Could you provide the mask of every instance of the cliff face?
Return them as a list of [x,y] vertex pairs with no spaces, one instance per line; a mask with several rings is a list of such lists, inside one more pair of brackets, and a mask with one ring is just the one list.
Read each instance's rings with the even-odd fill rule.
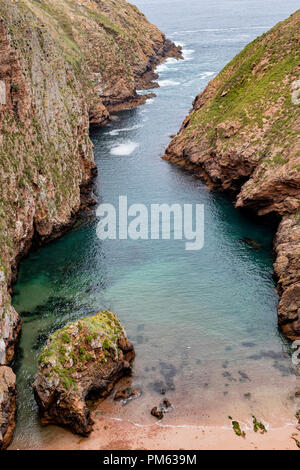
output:
[[11,368],[4,366],[0,366],[0,450],[7,447],[10,442],[13,435],[15,419],[16,409],[16,378]]
[[300,111],[300,9],[296,13],[247,46],[238,56],[233,59],[196,99],[191,112],[184,122],[179,134],[172,140],[163,158],[198,172],[210,186],[233,192],[236,196],[236,206],[254,211],[261,216],[268,214],[281,218],[275,242],[276,259],[275,272],[278,277],[278,290],[281,296],[278,312],[279,324],[286,336],[293,340],[300,337]]
[[147,99],[135,93],[137,88],[150,87],[156,65],[169,56],[180,57],[180,50],[141,14],[137,8],[123,0],[34,0],[1,0],[0,5],[0,232],[0,365],[10,364],[14,355],[14,349],[21,327],[19,318],[10,301],[9,288],[15,277],[18,261],[30,248],[33,242],[41,243],[60,235],[73,221],[82,204],[82,195],[85,194],[85,205],[90,202],[86,196],[86,189],[96,171],[93,156],[92,144],[89,138],[89,125],[106,125],[111,110],[138,105]]

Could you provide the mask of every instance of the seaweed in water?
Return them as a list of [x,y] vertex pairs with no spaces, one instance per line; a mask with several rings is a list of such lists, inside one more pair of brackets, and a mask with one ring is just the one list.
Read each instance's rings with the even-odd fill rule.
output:
[[298,448],[300,449],[300,440],[299,442],[296,438],[292,436],[292,438],[295,442]]
[[254,432],[261,432],[259,433],[263,434],[267,432],[267,430],[262,422],[258,421],[256,417],[254,416],[252,416],[253,420],[253,428]]
[[245,438],[246,437],[246,433],[243,431],[241,429],[239,422],[233,420],[231,416],[227,417],[232,421],[232,426],[234,431],[237,436]]

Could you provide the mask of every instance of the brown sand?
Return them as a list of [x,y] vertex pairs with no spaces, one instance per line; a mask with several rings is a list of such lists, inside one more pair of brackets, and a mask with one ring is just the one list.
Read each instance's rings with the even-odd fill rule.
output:
[[57,427],[56,436],[40,448],[50,450],[58,449],[83,450],[247,450],[297,450],[297,446],[293,436],[299,440],[300,434],[295,425],[289,425],[279,428],[270,429],[266,434],[262,435],[251,430],[246,431],[246,439],[236,436],[230,426],[223,427],[179,426],[164,425],[158,422],[150,425],[138,425],[125,421],[102,417],[96,419],[94,430],[89,438],[81,438]]

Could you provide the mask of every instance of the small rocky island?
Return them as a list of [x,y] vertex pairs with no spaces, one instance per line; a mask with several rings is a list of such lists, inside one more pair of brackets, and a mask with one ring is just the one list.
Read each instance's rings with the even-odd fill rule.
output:
[[40,365],[38,375],[33,385],[35,397],[39,407],[42,424],[56,424],[68,427],[74,432],[87,437],[93,429],[93,422],[87,401],[106,397],[111,391],[115,383],[123,376],[131,373],[131,363],[135,355],[133,346],[127,337],[124,329],[117,317],[111,311],[103,311],[94,316],[84,318],[68,325],[51,335],[39,358]]

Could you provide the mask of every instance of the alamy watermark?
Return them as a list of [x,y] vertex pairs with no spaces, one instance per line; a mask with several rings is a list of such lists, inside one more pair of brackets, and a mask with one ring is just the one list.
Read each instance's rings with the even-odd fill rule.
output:
[[97,210],[97,215],[100,219],[97,228],[97,234],[100,240],[125,240],[129,239],[134,240],[181,240],[185,242],[185,250],[190,251],[201,250],[204,245],[204,204],[174,204],[170,205],[165,203],[159,204],[152,204],[148,207],[143,204],[133,204],[129,206],[127,196],[120,196],[118,208],[111,204],[105,203],[100,205]]

